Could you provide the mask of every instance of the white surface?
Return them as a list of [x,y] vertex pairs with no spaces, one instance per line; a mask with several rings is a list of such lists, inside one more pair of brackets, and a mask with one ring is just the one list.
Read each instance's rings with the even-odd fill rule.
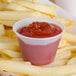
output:
[[67,11],[71,13],[72,15],[76,17],[76,0],[55,0],[56,4],[63,8]]
[[[18,37],[19,38],[23,41],[28,44],[35,45],[46,45],[50,43],[54,42],[59,39],[60,39],[61,36],[63,32],[53,37],[45,38],[33,38],[25,36],[22,35],[17,32],[18,29],[22,27],[26,27],[25,26],[31,24],[33,22],[37,22],[35,21],[42,22],[46,22],[55,24],[61,27],[64,32],[64,25],[57,21],[57,20],[45,17],[32,17],[30,18],[26,18],[15,23],[14,27],[13,25],[13,30],[16,34]],[[25,25],[25,24],[26,24],[27,25]]]

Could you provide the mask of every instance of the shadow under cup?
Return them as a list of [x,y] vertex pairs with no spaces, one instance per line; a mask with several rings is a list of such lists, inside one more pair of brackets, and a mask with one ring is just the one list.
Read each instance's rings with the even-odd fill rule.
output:
[[[13,26],[13,30],[16,34],[18,38],[21,49],[22,55],[25,61],[30,61],[32,64],[37,65],[45,65],[50,63],[54,60],[58,46],[60,40],[63,32],[64,31],[64,27],[63,24],[62,24],[59,22],[57,20],[45,17],[32,17],[28,18],[21,20],[14,24],[16,25]],[[59,26],[60,28],[61,26],[62,32],[61,33],[55,36],[46,38],[33,38],[25,36],[22,35],[17,32],[18,29],[23,27],[26,26],[27,26],[33,22],[37,22],[35,21],[42,22],[46,22],[55,24]]]

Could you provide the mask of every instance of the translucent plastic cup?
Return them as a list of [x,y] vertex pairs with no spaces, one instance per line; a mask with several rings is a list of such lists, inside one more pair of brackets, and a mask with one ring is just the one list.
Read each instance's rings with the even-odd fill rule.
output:
[[[32,64],[37,65],[45,65],[50,63],[54,60],[58,46],[60,40],[63,32],[64,30],[64,25],[57,21],[57,20],[45,17],[31,17],[29,18],[28,18],[21,20],[14,24],[13,29],[13,30],[16,34],[18,38],[21,49],[22,55],[25,61],[30,61]],[[55,36],[46,38],[33,38],[25,36],[22,35],[17,32],[17,30],[25,26],[27,26],[33,22],[37,22],[35,21],[42,22],[46,22],[55,24],[59,26],[62,30],[63,31],[59,34]]]

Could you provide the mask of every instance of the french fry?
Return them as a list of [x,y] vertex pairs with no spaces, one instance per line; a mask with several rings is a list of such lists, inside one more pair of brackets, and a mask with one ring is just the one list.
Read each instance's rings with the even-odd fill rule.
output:
[[5,49],[18,51],[19,50],[19,46],[11,43],[0,43],[0,49]]
[[[28,17],[30,17],[27,15],[30,15],[30,12],[33,13],[32,11],[23,12],[19,11],[0,11],[0,20],[8,20],[6,21],[10,20],[14,20],[13,21],[21,19]],[[18,13],[19,13],[19,14],[18,15]]]
[[[11,2],[15,0],[13,0],[0,0],[0,2],[7,3],[13,3]],[[26,0],[32,2],[38,2],[35,0]]]
[[67,26],[74,25],[75,22],[72,20],[67,19],[62,17],[57,16],[56,19],[63,23]]
[[24,12],[18,11],[0,11],[0,20],[3,20],[12,21],[10,20],[15,21],[25,18],[32,17],[48,17],[46,16],[50,17],[48,15],[37,12],[33,11],[25,11],[27,12],[23,11]]
[[19,45],[17,40],[11,39],[8,37],[3,37],[1,38],[0,39],[0,49],[5,49],[10,50],[19,51],[20,49]]
[[16,73],[16,76],[26,76],[28,75],[19,74],[21,73]]
[[67,40],[67,41],[72,43],[76,43],[76,34],[73,34],[68,32],[64,32],[63,37],[62,35],[63,39]]
[[18,41],[10,38],[6,36],[4,36],[0,38],[0,43],[10,43],[18,45]]
[[4,57],[1,56],[0,58],[0,62],[2,60],[10,60],[10,58]]
[[55,17],[56,16],[56,12],[55,11],[56,7],[52,6],[49,7],[49,6],[38,3],[35,3],[23,0],[17,1],[19,0],[14,0],[16,1],[12,1],[15,3],[25,7],[26,8],[32,9],[36,11],[44,13],[50,15],[51,17]]
[[45,68],[46,66],[48,68],[60,66],[64,65],[66,63],[67,59],[62,59],[64,60],[55,60],[51,63],[47,65],[42,66],[40,66]]
[[65,46],[65,47],[69,47],[73,45],[69,44],[71,43],[67,43]]
[[5,8],[7,4],[1,3],[0,4],[0,11],[3,11]]
[[68,42],[64,39],[61,39],[60,43],[59,44],[58,48],[64,48]]
[[0,54],[3,54],[9,57],[14,58],[22,57],[20,52],[18,52],[11,50],[0,50]]
[[12,39],[16,39],[17,41],[17,38],[14,32],[12,31],[14,30],[9,29],[11,30],[6,30],[6,36],[7,36]]
[[17,4],[11,3],[9,3],[6,7],[6,9],[16,11],[27,11],[32,10],[21,6]]
[[32,0],[32,2],[37,2],[37,0]]
[[0,71],[0,76],[16,76],[16,75],[8,72],[2,71]]
[[66,51],[76,52],[76,46],[68,46],[70,47],[66,47],[64,48],[58,49],[57,54],[62,53]]
[[7,3],[9,3],[13,1],[14,0],[0,0],[0,2]]
[[68,75],[73,74],[75,74],[76,72],[76,64],[72,65],[61,66],[59,67],[45,68],[44,69],[41,67],[39,67],[31,65],[26,65],[25,63],[27,62],[23,62],[11,61],[0,61],[0,70],[6,70],[7,72],[11,72],[18,73],[31,76],[62,76],[63,75],[64,76],[70,74]]
[[4,35],[5,34],[5,30],[3,24],[0,24],[0,36]]
[[73,54],[72,52],[72,57],[75,57],[76,55],[75,51]]
[[65,52],[58,54],[57,53],[55,59],[58,60],[63,59],[67,59],[71,57],[71,52],[69,51],[65,51]]
[[0,20],[0,23],[6,26],[12,27],[17,21],[10,21],[4,20]]
[[10,60],[15,61],[23,61],[23,58],[13,58]]
[[74,57],[70,59],[67,64],[69,65],[76,64],[76,57]]
[[[0,45],[2,43],[6,45],[7,44],[11,44],[16,46],[19,47],[19,45],[18,40],[9,38],[10,37],[4,37],[6,36],[0,38]],[[10,46],[10,48],[11,48],[11,47]]]
[[37,2],[37,0],[26,0],[32,2]]

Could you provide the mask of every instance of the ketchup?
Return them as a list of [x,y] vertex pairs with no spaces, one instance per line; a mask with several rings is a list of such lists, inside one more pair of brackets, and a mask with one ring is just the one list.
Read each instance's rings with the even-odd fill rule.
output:
[[[45,41],[48,41],[47,38],[43,43],[42,45],[40,41],[40,44],[34,44],[32,43],[36,43],[39,41],[35,42],[37,41],[33,41],[31,44],[29,38],[27,38],[28,39],[26,42],[26,38],[26,37],[23,39],[22,39],[18,37],[19,43],[21,48],[23,59],[24,57],[24,61],[29,61],[34,65],[45,65],[51,63],[53,61],[54,61],[56,53],[60,39],[60,36],[58,39],[58,37],[53,39],[52,37],[52,39],[50,38],[49,41],[49,43],[45,42],[47,43],[45,44],[44,45]],[[23,27],[17,30],[18,34],[19,32],[20,34],[28,37],[31,37],[31,41],[32,39],[33,38],[46,38],[51,37],[55,36],[61,33],[62,31],[62,29],[58,26],[55,24],[44,22],[34,22],[30,24],[26,27]]]
[[23,27],[18,30],[19,33],[25,36],[35,38],[43,38],[52,37],[57,35],[62,32],[62,29],[58,26],[55,24],[44,22],[34,22],[28,25],[30,26],[27,27]]

